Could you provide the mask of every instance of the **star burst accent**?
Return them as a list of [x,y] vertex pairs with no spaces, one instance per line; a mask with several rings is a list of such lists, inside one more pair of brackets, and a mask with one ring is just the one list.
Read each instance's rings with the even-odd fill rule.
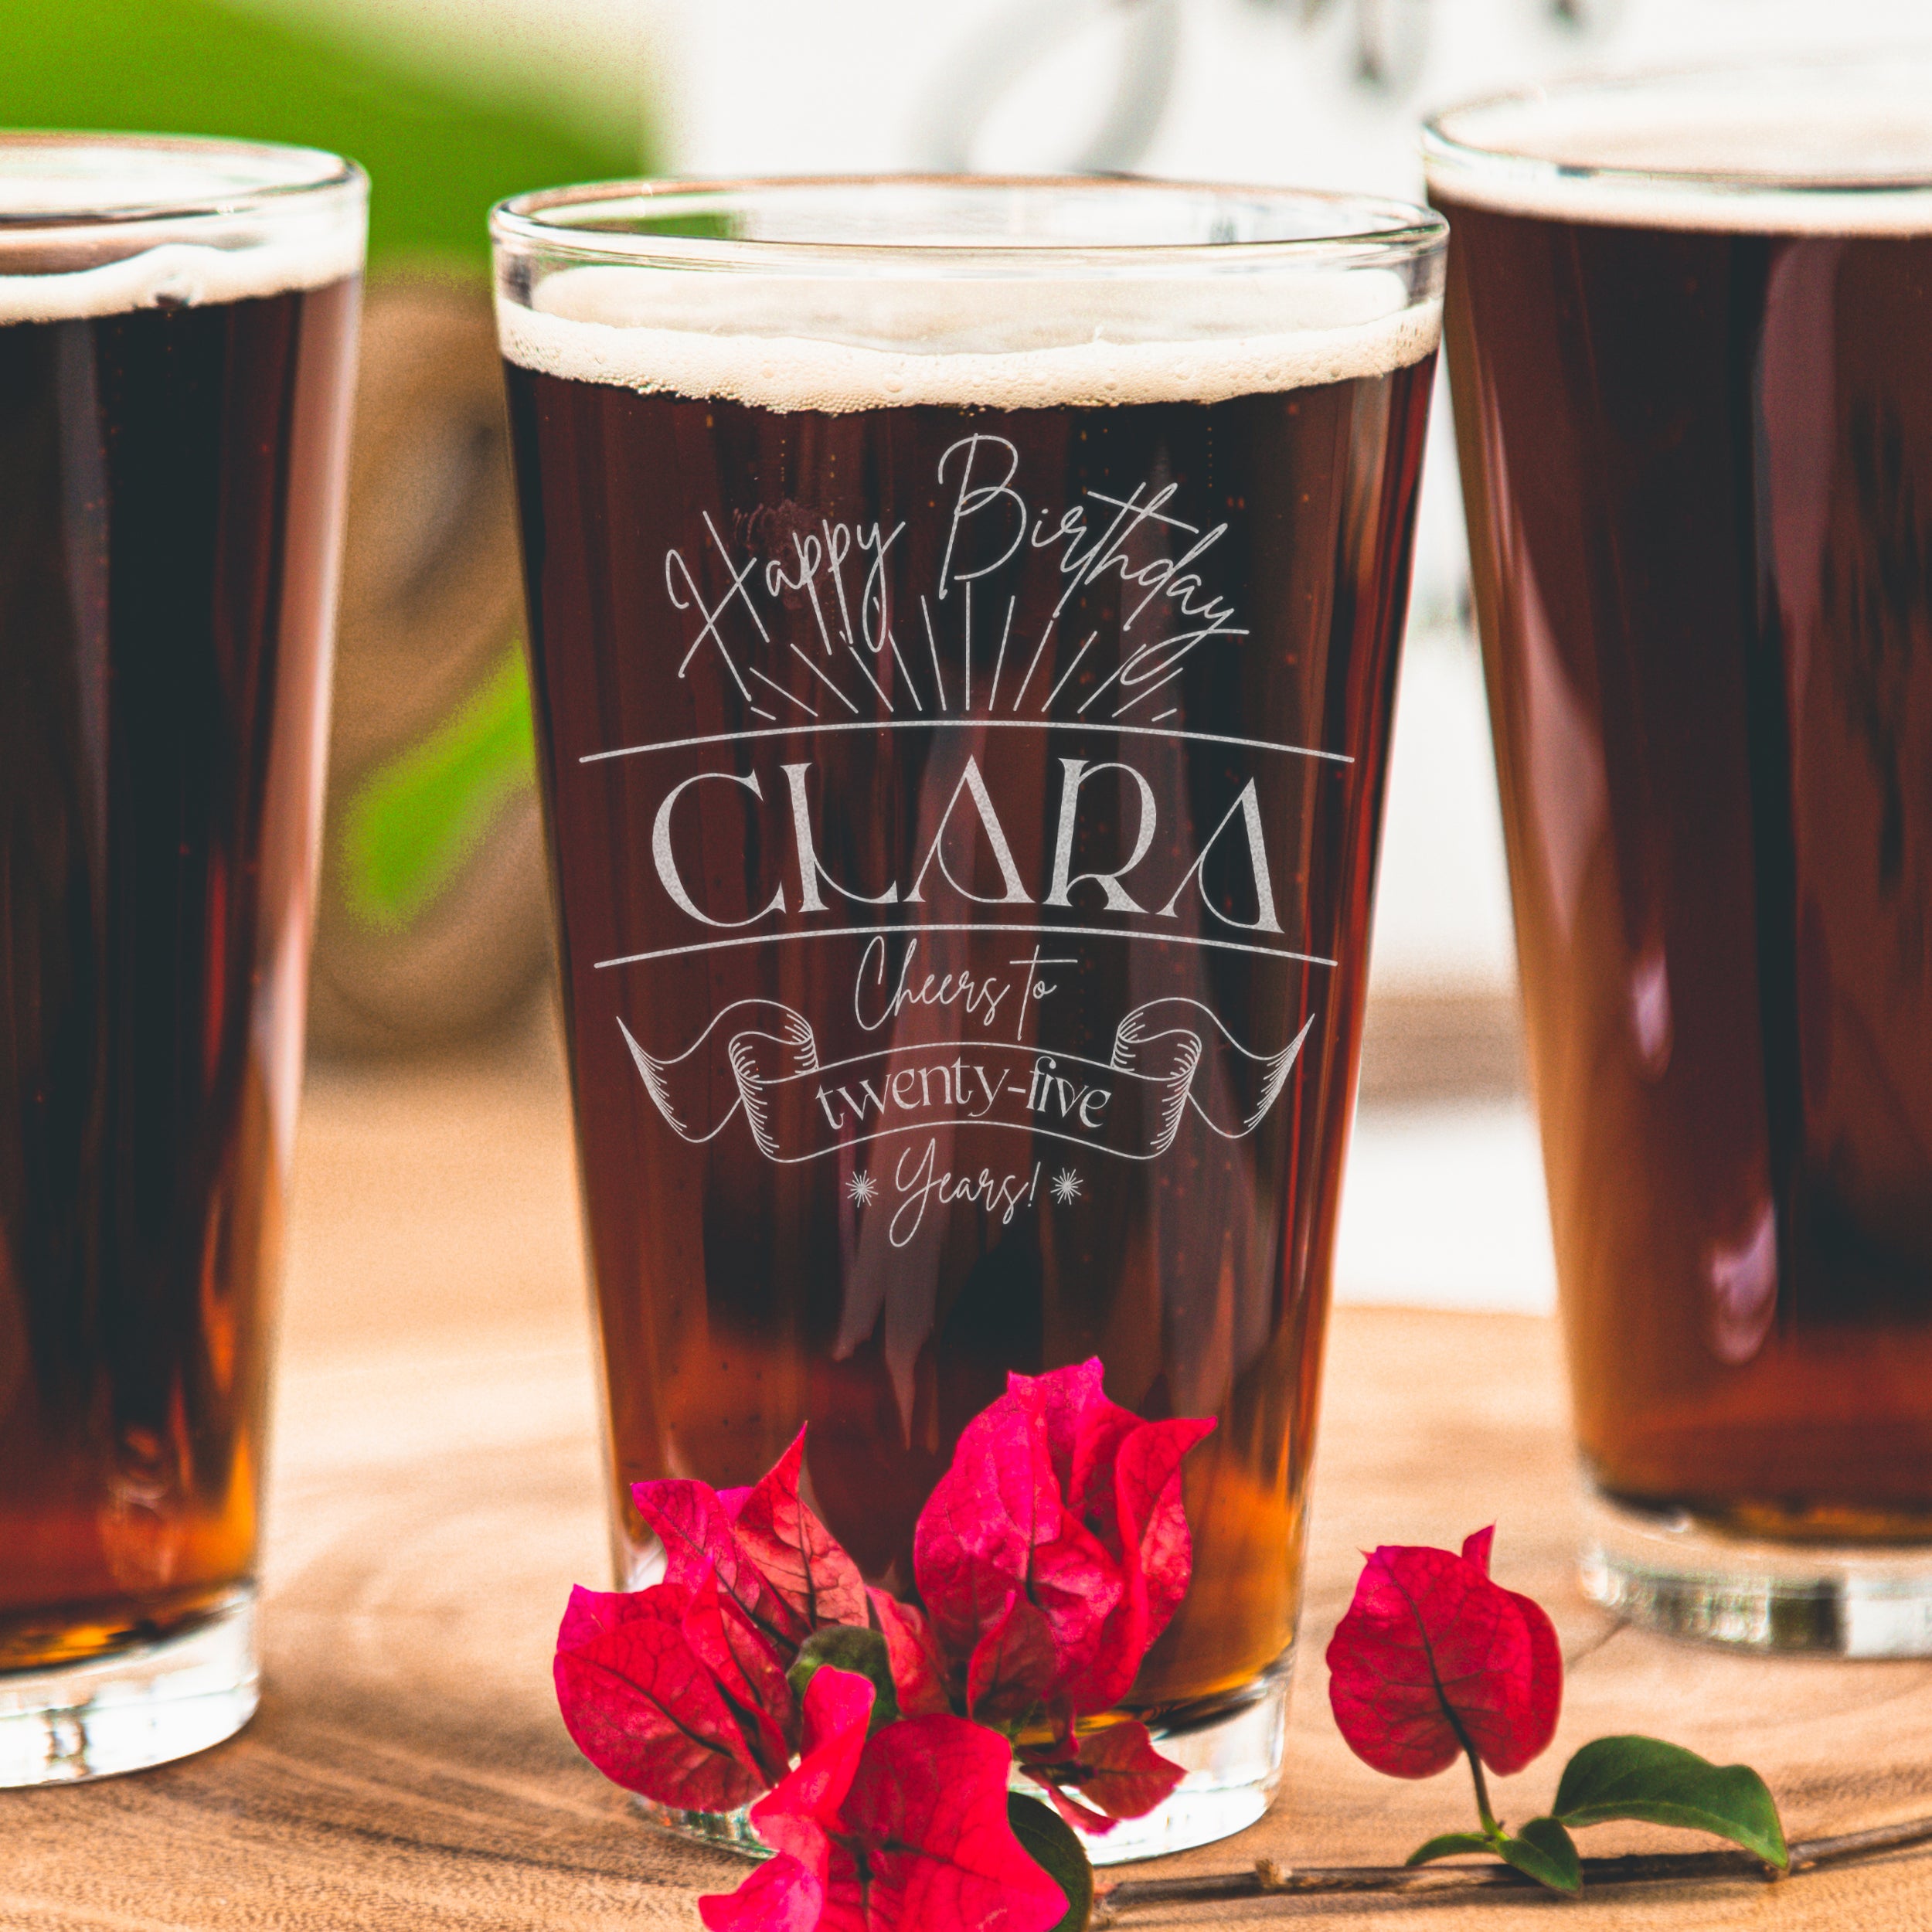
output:
[[1077,1171],[1070,1168],[1062,1169],[1053,1179],[1050,1185],[1051,1196],[1056,1204],[1064,1206],[1073,1205],[1082,1198],[1083,1189],[1081,1177]]
[[867,1172],[858,1172],[850,1175],[846,1184],[846,1190],[852,1202],[859,1207],[869,1207],[878,1198],[878,1184]]

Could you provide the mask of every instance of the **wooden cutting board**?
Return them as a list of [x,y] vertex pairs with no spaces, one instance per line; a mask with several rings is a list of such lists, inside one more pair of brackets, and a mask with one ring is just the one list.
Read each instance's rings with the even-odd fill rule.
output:
[[[549,1688],[549,1646],[569,1583],[606,1580],[592,1383],[568,1124],[555,1054],[546,1034],[508,1057],[315,1082],[308,1105],[294,1205],[266,1588],[267,1686],[261,1713],[240,1739],[186,1764],[87,1787],[0,1794],[0,1927],[227,1932],[229,1928],[695,1927],[695,1893],[730,1887],[743,1868],[651,1831],[570,1747]],[[1571,1580],[1570,1471],[1554,1329],[1536,1318],[1342,1309],[1333,1328],[1288,1775],[1274,1813],[1246,1835],[1159,1868],[1225,1870],[1265,1855],[1288,1865],[1394,1862],[1428,1833],[1465,1822],[1469,1794],[1455,1774],[1417,1785],[1379,1778],[1349,1756],[1328,1717],[1321,1655],[1367,1546],[1380,1540],[1453,1543],[1493,1519],[1498,1577],[1551,1608],[1571,1667],[1557,1747],[1497,1795],[1506,1817],[1543,1808],[1569,1749],[1607,1730],[1653,1729],[1723,1760],[1747,1757],[1769,1776],[1794,1836],[1932,1812],[1932,1664],[1769,1662],[1728,1656],[1619,1628],[1581,1600]],[[1206,1914],[1137,1913],[1131,1924],[1249,1927],[1310,1923],[1374,1929],[1533,1923],[1538,1913],[1599,1927],[1920,1927],[1932,1925],[1932,1854],[1921,1852],[1781,1884],[1603,1893],[1579,1905],[1488,1895],[1458,1903],[1277,1900]],[[1591,1852],[1666,1843],[1665,1835],[1614,1826],[1587,1835]]]

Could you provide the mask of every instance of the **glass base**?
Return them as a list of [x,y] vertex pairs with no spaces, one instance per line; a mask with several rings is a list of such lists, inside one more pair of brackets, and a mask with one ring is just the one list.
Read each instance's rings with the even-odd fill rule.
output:
[[173,1637],[62,1667],[0,1673],[0,1788],[81,1781],[150,1767],[199,1752],[234,1734],[257,1709],[259,1681],[255,1641],[255,1593],[251,1587],[240,1590],[208,1617]]
[[[1151,1726],[1155,1747],[1186,1774],[1168,1799],[1151,1814],[1119,1823],[1105,1836],[1081,1836],[1091,1861],[1097,1866],[1112,1866],[1182,1852],[1227,1838],[1257,1821],[1270,1806],[1278,1784],[1284,1753],[1290,1668],[1286,1658],[1235,1699],[1219,1700],[1209,1711]],[[637,1808],[655,1823],[675,1832],[755,1858],[768,1855],[753,1832],[743,1810],[723,1814],[682,1811],[637,1798]],[[1029,1780],[1015,1777],[1012,1788],[1038,1795]]]
[[1682,1511],[1645,1512],[1592,1492],[1586,1492],[1580,1580],[1586,1594],[1620,1618],[1676,1636],[1758,1652],[1827,1654],[1853,1659],[1932,1656],[1932,1543],[1859,1544],[1774,1541],[1738,1536]]
[[1278,1786],[1284,1755],[1291,1653],[1234,1699],[1224,1699],[1192,1718],[1178,1713],[1151,1727],[1155,1749],[1185,1771],[1183,1779],[1163,1804],[1142,1818],[1124,1821],[1102,1838],[1082,1837],[1091,1862],[1098,1867],[1180,1852],[1227,1838],[1257,1822],[1270,1808]]

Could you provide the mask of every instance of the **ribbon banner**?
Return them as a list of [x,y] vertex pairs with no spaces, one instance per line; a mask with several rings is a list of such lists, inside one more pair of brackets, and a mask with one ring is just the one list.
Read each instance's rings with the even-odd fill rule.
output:
[[[1170,1149],[1189,1111],[1222,1138],[1236,1141],[1253,1134],[1277,1100],[1315,1021],[1312,1014],[1287,1046],[1270,1056],[1249,1052],[1201,1002],[1179,995],[1148,1001],[1121,1019],[1107,1060],[997,1042],[910,1044],[823,1063],[810,1022],[780,1002],[746,999],[724,1009],[681,1055],[662,1059],[645,1052],[621,1019],[617,1024],[651,1100],[673,1131],[694,1145],[715,1139],[740,1114],[760,1152],[777,1164],[804,1163],[858,1144],[944,1126],[1005,1128],[1070,1142],[1118,1158],[1151,1162]],[[731,1097],[711,1118],[718,1044],[729,1070]],[[1227,1051],[1208,1057],[1209,1041],[1216,1036]]]

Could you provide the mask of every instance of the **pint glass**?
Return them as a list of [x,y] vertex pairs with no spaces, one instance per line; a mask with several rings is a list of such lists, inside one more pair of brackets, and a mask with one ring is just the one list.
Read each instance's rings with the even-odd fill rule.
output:
[[0,1785],[86,1777],[173,1759],[228,1736],[255,1708],[253,1610],[272,1299],[301,1059],[307,942],[366,184],[351,165],[316,151],[208,141],[37,134],[0,137]]
[[1583,84],[1449,113],[1430,131],[1430,184],[1455,234],[1448,324],[1454,393],[1587,1504],[1586,1587],[1609,1606],[1669,1629],[1748,1646],[1881,1655],[1932,1651],[1932,68],[1901,61]]
[[1131,1696],[1189,1778],[1165,1811],[1100,1842],[1117,1859],[1218,1837],[1259,1814],[1277,1774],[1338,1179],[1356,1069],[1370,899],[1417,478],[1437,328],[1442,229],[1425,211],[1373,202],[1143,183],[929,180],[575,189],[508,203],[494,230],[578,1138],[606,1382],[617,1568],[633,1587],[660,1560],[628,1486],[667,1474],[750,1482],[804,1425],[814,1502],[872,1580],[910,1594],[913,1525],[964,1423],[1022,1372],[1100,1356],[1111,1396],[1149,1417],[1213,1414],[1219,1426],[1187,1469],[1195,1583]]

